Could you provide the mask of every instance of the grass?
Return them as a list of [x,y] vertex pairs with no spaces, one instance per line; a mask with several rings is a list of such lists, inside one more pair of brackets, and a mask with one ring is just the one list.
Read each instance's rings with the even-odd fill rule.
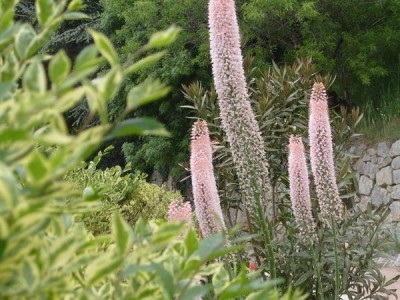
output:
[[383,96],[377,101],[367,100],[361,107],[364,117],[358,130],[359,133],[364,134],[362,139],[370,143],[375,143],[383,141],[388,141],[392,142],[396,140],[400,139],[400,86],[398,86],[394,89],[388,89],[380,94]]

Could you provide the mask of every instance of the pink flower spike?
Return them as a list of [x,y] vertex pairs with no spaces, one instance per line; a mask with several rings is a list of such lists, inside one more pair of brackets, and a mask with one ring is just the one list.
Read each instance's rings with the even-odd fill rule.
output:
[[306,162],[305,152],[303,143],[300,137],[292,135],[289,140],[289,157],[288,161],[289,167],[290,197],[292,205],[292,209],[301,235],[303,237],[309,237],[312,239],[316,239],[316,232],[315,225],[312,214],[312,210],[309,186],[309,180]]
[[180,221],[188,223],[192,223],[192,216],[193,214],[191,206],[189,202],[183,202],[179,200],[175,200],[170,202],[168,209],[168,221],[172,222],[173,221]]
[[342,216],[343,207],[336,182],[333,154],[332,135],[329,120],[329,114],[326,91],[323,83],[315,83],[313,87],[310,102],[309,130],[310,148],[310,155],[312,171],[314,178],[322,219],[325,225],[329,226],[332,216],[335,221],[341,220]]
[[194,200],[195,207],[195,211],[203,238],[225,230],[226,228],[224,222],[212,165],[212,151],[207,124],[204,120],[199,120],[194,123],[192,130],[192,132],[190,166]]
[[252,109],[246,83],[240,46],[240,38],[234,0],[209,0],[209,9],[210,50],[214,82],[218,98],[222,126],[227,136],[239,181],[240,187],[246,207],[253,206],[255,197],[260,197],[263,206],[269,206],[266,212],[272,216],[272,203],[266,201],[271,194],[268,170],[268,166],[264,144],[256,118]]

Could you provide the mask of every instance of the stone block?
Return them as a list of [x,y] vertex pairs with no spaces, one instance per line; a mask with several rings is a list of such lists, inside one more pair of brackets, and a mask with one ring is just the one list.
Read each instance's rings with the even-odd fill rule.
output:
[[396,184],[400,184],[400,170],[393,170],[393,183]]
[[389,167],[382,168],[376,175],[376,184],[379,186],[383,186],[392,185],[393,183],[392,170],[391,166],[387,166]]
[[368,204],[371,200],[369,196],[361,196],[361,197],[358,203],[357,202],[357,206],[359,209],[364,211],[366,209]]
[[383,203],[387,203],[390,199],[390,197],[386,190],[385,189],[381,187],[375,186],[372,191],[371,194],[370,199],[371,197],[371,203],[375,205],[379,205]]
[[358,172],[361,168],[364,163],[362,159],[363,158],[359,158],[353,165],[353,170],[357,171]]
[[393,169],[400,169],[400,156],[396,156],[398,157],[393,158],[391,165]]
[[367,151],[367,153],[368,155],[373,156],[377,154],[377,151],[373,148],[369,148]]
[[391,147],[390,150],[389,155],[393,157],[395,156],[399,156],[400,154],[400,140],[399,140],[395,142],[394,142]]
[[371,192],[373,187],[373,180],[371,180],[368,176],[362,175],[359,180],[359,193],[362,195],[370,195]]
[[396,185],[393,188],[393,190],[391,194],[391,198],[396,199],[400,199],[400,184]]
[[377,152],[378,156],[383,157],[385,157],[389,155],[390,150],[389,146],[387,142],[382,142],[378,144],[377,148]]
[[364,162],[369,162],[371,160],[371,156],[369,154],[365,153],[362,158]]
[[385,167],[391,164],[392,160],[393,159],[389,156],[385,157],[379,157],[377,161],[378,167],[381,168]]
[[377,165],[373,164],[370,162],[365,162],[361,167],[359,172],[363,175],[367,175],[369,177],[374,180],[375,178],[375,176],[378,171],[379,170]]
[[396,201],[397,202],[393,202],[390,206],[391,211],[386,221],[387,222],[395,222],[400,220],[400,202]]

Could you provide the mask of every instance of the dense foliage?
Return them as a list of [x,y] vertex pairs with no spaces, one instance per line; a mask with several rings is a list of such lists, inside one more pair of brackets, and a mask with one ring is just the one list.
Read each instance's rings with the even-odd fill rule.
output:
[[[293,64],[297,58],[313,58],[317,71],[330,73],[337,77],[331,89],[335,93],[333,98],[336,102],[362,105],[368,97],[373,106],[379,105],[379,93],[398,82],[398,63],[400,20],[400,7],[397,0],[367,2],[359,1],[355,3],[343,0],[333,2],[324,0],[312,1],[296,0],[274,1],[242,0],[236,2],[241,29],[244,52],[255,57],[255,65],[263,69],[274,61],[278,64]],[[177,42],[172,49],[155,67],[145,70],[141,75],[130,78],[126,85],[135,84],[143,76],[152,75],[163,79],[174,87],[174,91],[163,104],[146,107],[141,113],[159,117],[173,134],[172,139],[145,139],[127,140],[127,145],[123,147],[125,159],[149,174],[155,169],[167,174],[172,171],[176,178],[181,177],[180,163],[187,161],[187,142],[189,123],[179,116],[184,113],[180,107],[184,102],[183,97],[179,90],[181,83],[187,85],[197,80],[201,81],[205,88],[210,88],[211,76],[206,12],[208,0],[197,1],[189,0],[179,2],[138,0],[131,2],[101,0],[104,10],[101,15],[102,29],[110,35],[123,59],[137,50],[147,36],[157,30],[163,29],[172,23],[178,24],[183,30]],[[116,100],[113,105],[114,109],[123,105],[121,101]],[[176,152],[176,156],[166,158],[165,153]]]
[[[103,156],[107,154],[110,149],[106,149],[105,153],[99,152],[97,156],[89,163],[85,163],[69,172],[65,178],[67,182],[71,182],[75,190],[89,191],[100,200],[95,210],[76,217],[76,220],[83,221],[87,229],[95,235],[109,233],[111,232],[110,224],[114,212],[117,210],[132,227],[140,218],[148,220],[153,219],[161,219],[166,220],[168,207],[169,203],[173,200],[181,199],[181,195],[178,192],[168,191],[157,185],[148,183],[145,179],[146,175],[136,172],[132,172],[129,164],[123,169],[119,166],[103,169],[98,169],[97,167]],[[80,197],[68,199],[67,204],[72,205],[81,201]]]
[[[200,296],[223,299],[238,297],[248,299],[302,299],[298,292],[289,292],[282,296],[274,287],[275,283],[262,280],[258,272],[249,273],[246,266],[232,261],[233,269],[220,262],[223,257],[241,247],[224,247],[226,236],[219,234],[200,241],[192,229],[186,230],[183,224],[138,220],[132,228],[116,210],[111,217],[111,232],[96,237],[78,220],[82,214],[98,209],[102,197],[110,196],[116,201],[132,188],[127,183],[133,177],[125,178],[118,167],[100,172],[95,170],[99,156],[87,168],[81,164],[101,143],[107,140],[132,134],[167,134],[162,125],[149,118],[135,118],[113,123],[108,122],[106,104],[118,90],[124,76],[148,64],[148,60],[135,61],[131,64],[122,66],[110,41],[99,32],[90,31],[95,43],[82,50],[73,63],[62,50],[51,56],[39,53],[63,19],[82,16],[74,10],[81,4],[76,0],[68,3],[64,1],[38,0],[36,4],[36,16],[40,25],[36,30],[26,23],[13,23],[16,1],[3,1],[0,5],[0,95],[1,102],[0,133],[0,298],[6,299],[194,299]],[[63,114],[84,97],[89,101],[90,116],[99,115],[99,124],[70,135]],[[123,117],[131,110],[165,95],[165,87],[158,82],[149,80],[130,91]],[[154,34],[146,44],[147,48],[162,47],[173,41],[177,31],[172,28],[168,31]],[[110,67],[100,75],[93,75],[104,62]],[[44,61],[50,62],[46,73]],[[107,188],[122,189],[104,192]]]

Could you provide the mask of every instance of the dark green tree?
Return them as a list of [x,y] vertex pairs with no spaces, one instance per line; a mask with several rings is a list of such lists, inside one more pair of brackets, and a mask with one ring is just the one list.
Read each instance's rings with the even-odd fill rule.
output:
[[[181,91],[182,84],[187,84],[196,80],[201,80],[207,87],[211,81],[211,72],[209,54],[207,20],[207,0],[164,1],[142,0],[133,1],[111,0],[101,0],[104,10],[101,17],[102,30],[108,34],[116,45],[123,60],[127,60],[131,56],[141,56],[137,51],[150,34],[166,28],[172,24],[179,26],[182,30],[177,40],[169,49],[159,63],[138,75],[133,76],[125,83],[127,87],[131,87],[148,75],[159,78],[164,82],[172,87],[172,92],[165,101],[147,106],[135,112],[136,115],[150,115],[165,123],[168,129],[172,134],[172,138],[138,138],[127,140],[123,148],[126,160],[133,163],[134,168],[138,168],[149,173],[156,169],[165,175],[172,173],[178,180],[183,170],[178,164],[188,160],[188,148],[190,121],[185,116],[186,112],[181,106],[187,104]],[[122,108],[123,102],[116,99],[110,109],[116,112]]]
[[331,1],[327,0],[285,0],[281,1],[273,0],[247,0],[241,7],[243,11],[243,29],[256,54],[262,54],[256,57],[261,60],[265,57],[269,57],[279,62],[291,62],[297,57],[312,57],[320,71],[337,74],[337,78],[334,88],[340,96],[353,103],[359,104],[366,96],[377,97],[378,87],[388,85],[395,75],[399,79],[398,72],[400,44],[400,2],[395,0],[354,1],[342,0]]

